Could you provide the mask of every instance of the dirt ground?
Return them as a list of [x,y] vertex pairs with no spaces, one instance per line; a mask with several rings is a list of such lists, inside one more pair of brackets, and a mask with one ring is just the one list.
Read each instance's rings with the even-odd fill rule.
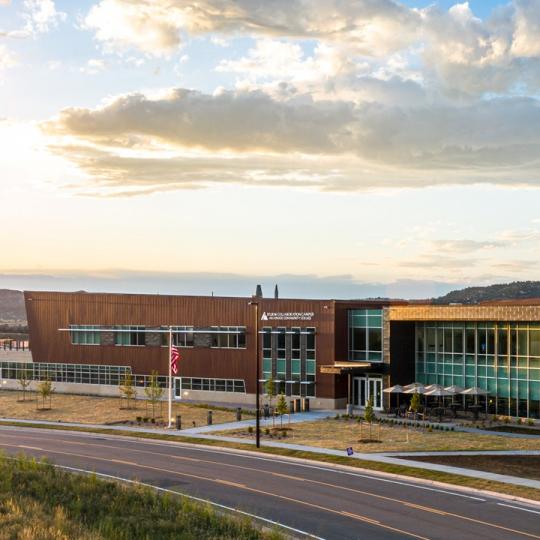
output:
[[[326,448],[331,448],[343,450],[352,446],[356,452],[441,451],[466,450],[540,450],[540,439],[530,439],[477,434],[452,431],[435,431],[430,432],[420,429],[407,429],[403,427],[373,424],[370,438],[369,428],[366,424],[362,426],[354,420],[343,420],[328,419],[312,422],[291,424],[287,436],[288,442]],[[233,430],[220,432],[229,436],[250,437],[255,436],[244,430]],[[361,443],[359,439],[378,439],[380,430],[380,443]],[[262,423],[263,437],[269,438],[265,433],[266,424]],[[284,427],[288,423],[284,419]]]
[[[37,394],[32,392],[26,392],[26,401],[22,401],[22,392],[5,390],[0,392],[0,417],[47,420],[69,422],[75,422],[99,424],[135,421],[137,417],[152,417],[152,405],[144,400],[132,401],[133,409],[125,410],[126,402],[120,398],[57,394],[52,395],[52,408],[48,410],[38,410],[36,402]],[[173,416],[182,415],[182,428],[193,427],[193,422],[198,426],[207,425],[207,414],[209,409],[189,404],[180,404],[176,402],[173,405]],[[236,411],[226,411],[216,410],[209,407],[213,412],[213,424],[236,421]],[[155,411],[156,419],[165,420],[167,413],[167,401],[157,405]],[[43,405],[39,396],[39,406]],[[44,406],[49,407],[48,400]]]
[[540,480],[540,456],[423,456],[403,458],[413,460],[473,469],[495,473]]

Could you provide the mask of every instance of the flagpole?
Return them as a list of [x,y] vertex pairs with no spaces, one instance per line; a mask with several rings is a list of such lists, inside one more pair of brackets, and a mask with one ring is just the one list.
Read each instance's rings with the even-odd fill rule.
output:
[[169,326],[169,332],[168,365],[169,380],[168,399],[168,429],[172,428],[172,366],[171,362],[172,356],[172,328],[173,327]]

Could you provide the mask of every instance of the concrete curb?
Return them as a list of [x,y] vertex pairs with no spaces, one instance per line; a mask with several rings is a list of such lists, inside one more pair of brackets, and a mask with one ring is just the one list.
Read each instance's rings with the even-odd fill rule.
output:
[[[520,502],[540,509],[540,501],[517,496],[459,485],[405,475],[346,465],[325,462],[314,459],[278,455],[277,458],[283,461],[302,463],[307,465],[340,470],[352,473],[358,473],[390,479],[404,481],[414,484],[424,485],[475,495],[483,495],[490,498],[508,501]],[[270,454],[254,450],[232,448],[187,442],[155,439],[143,439],[126,435],[102,434],[89,431],[83,432],[92,437],[108,437],[125,439],[152,444],[163,444],[193,448],[202,448],[212,451],[216,450],[239,455],[254,455],[268,459]],[[80,435],[81,431],[70,430],[66,424],[56,424],[68,429],[61,430]],[[48,428],[36,428],[30,425],[27,429],[46,429]],[[56,433],[59,429],[47,429]],[[204,438],[191,435],[190,437],[204,439]],[[82,425],[70,427],[90,427]],[[41,424],[38,420],[33,424]],[[373,462],[381,462],[373,458]],[[50,426],[50,423],[41,425]],[[209,437],[205,439],[216,440]],[[4,426],[10,427],[9,423]],[[457,475],[458,473],[447,473]],[[313,453],[317,453],[314,448]],[[10,426],[15,428],[19,426]]]

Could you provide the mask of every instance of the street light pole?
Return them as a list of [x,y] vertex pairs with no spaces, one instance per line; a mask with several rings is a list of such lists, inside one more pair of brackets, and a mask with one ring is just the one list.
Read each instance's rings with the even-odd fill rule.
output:
[[256,359],[256,376],[255,380],[256,384],[256,447],[260,449],[260,385],[259,381],[260,371],[260,355],[258,323],[259,319],[258,312],[259,305],[258,302],[250,301],[249,305],[255,305],[255,335]]

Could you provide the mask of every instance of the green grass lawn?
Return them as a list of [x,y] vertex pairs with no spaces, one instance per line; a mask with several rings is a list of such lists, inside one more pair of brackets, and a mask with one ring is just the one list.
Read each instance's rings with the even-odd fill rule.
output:
[[0,539],[40,540],[105,539],[117,540],[140,539],[254,539],[279,539],[283,537],[277,532],[264,532],[254,526],[250,520],[218,514],[208,505],[193,502],[182,496],[162,495],[149,488],[123,485],[88,476],[67,473],[47,464],[24,458],[14,460],[1,456],[0,461]]

